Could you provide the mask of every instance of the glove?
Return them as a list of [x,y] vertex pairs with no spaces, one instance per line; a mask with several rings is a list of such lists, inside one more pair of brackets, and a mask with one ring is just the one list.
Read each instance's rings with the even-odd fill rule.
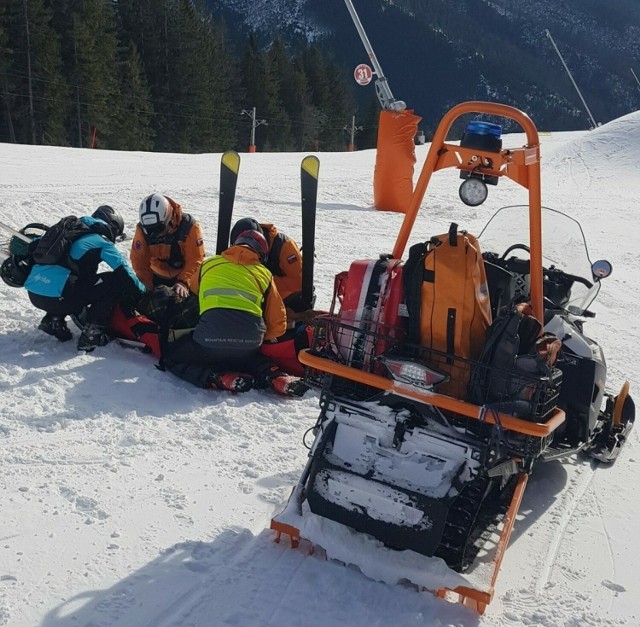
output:
[[178,281],[174,285],[172,289],[179,299],[186,299],[189,295],[190,292],[188,287],[182,282]]
[[303,322],[307,324],[313,322],[314,318],[319,315],[323,314],[324,312],[317,310],[309,309],[301,312],[297,312],[289,308],[286,309],[287,321],[290,323]]
[[303,296],[301,291],[290,294],[284,301],[285,307],[295,312],[302,312],[313,309],[316,300],[315,291],[315,287],[311,301],[309,303]]

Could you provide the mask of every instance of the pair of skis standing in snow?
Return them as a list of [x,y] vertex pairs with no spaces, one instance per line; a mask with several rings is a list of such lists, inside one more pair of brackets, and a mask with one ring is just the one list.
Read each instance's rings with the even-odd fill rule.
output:
[[[283,271],[289,252],[295,263],[300,264],[300,254],[296,245],[273,230],[269,233],[253,219],[244,218],[230,230],[234,196],[240,160],[237,153],[225,153],[222,160],[217,255],[204,261],[200,271],[200,317],[192,335],[171,334],[164,348],[162,364],[176,375],[197,385],[240,392],[253,387],[270,387],[284,395],[301,396],[308,388],[300,378],[284,374],[302,375],[302,368],[297,359],[297,350],[308,345],[308,333],[304,322],[287,335],[283,335],[286,329],[283,302],[277,292],[282,288],[285,304],[299,314],[310,311],[313,305],[312,268],[305,257],[302,285]],[[303,247],[313,255],[312,246],[307,245],[315,229],[315,202],[317,191],[318,159],[308,156],[302,164]],[[204,367],[210,363],[219,364],[232,372],[218,373]],[[255,326],[258,319],[267,329],[257,332]],[[264,337],[273,341],[263,343],[258,351],[257,347]],[[230,232],[232,246],[228,247]]]
[[[293,296],[299,307],[292,306],[298,312],[311,309],[313,302],[313,241],[315,229],[315,209],[319,163],[316,157],[308,157],[303,160],[301,173],[303,228],[303,247],[309,251],[302,272],[303,277],[301,290]],[[161,335],[155,322],[134,312],[126,314],[122,307],[118,307],[114,313],[110,332],[123,343],[143,348],[162,358],[172,352],[167,350],[169,343],[160,341]],[[265,345],[261,355],[254,359],[252,354],[247,360],[247,366],[261,361],[263,368],[271,365],[270,372],[285,375],[284,371],[299,375],[304,370],[297,359],[297,350],[305,345],[307,334],[302,323],[296,330]],[[231,221],[240,160],[239,155],[233,151],[223,154],[220,184],[220,205],[217,247],[216,251],[218,255],[228,248]],[[251,377],[231,378],[224,373],[216,373],[216,379],[204,386],[241,391],[248,388],[246,383]],[[290,377],[282,376],[280,385],[271,385],[279,392],[290,395],[300,395],[307,388],[300,382],[296,382]],[[206,353],[207,346],[195,342],[191,361],[201,365],[205,360],[197,348],[204,348]],[[245,266],[260,265],[252,257],[253,253],[245,248],[236,246],[231,248],[250,256]],[[261,239],[268,252],[268,246],[263,237],[262,230],[257,224],[252,234]],[[14,239],[30,241],[25,236],[6,227],[6,230],[14,235]],[[261,266],[254,269],[272,280],[271,272]],[[274,274],[278,274],[277,253],[273,238],[269,238],[276,254]],[[233,264],[221,257],[215,257],[225,266],[233,268]],[[82,315],[73,318],[77,325],[83,327]],[[273,267],[273,258],[268,263],[266,257],[260,260],[266,265]],[[297,253],[296,262],[300,264],[300,255],[293,243]],[[220,366],[224,368],[227,360],[223,359]],[[278,337],[285,327],[279,327]],[[195,383],[192,377],[182,377]],[[264,298],[264,294],[258,294],[258,298]],[[268,289],[265,300],[269,300]],[[239,235],[232,232],[234,239]],[[240,223],[252,221],[243,219]],[[290,285],[293,291],[297,285]],[[260,316],[259,307],[255,313]],[[276,294],[275,299],[280,302]]]

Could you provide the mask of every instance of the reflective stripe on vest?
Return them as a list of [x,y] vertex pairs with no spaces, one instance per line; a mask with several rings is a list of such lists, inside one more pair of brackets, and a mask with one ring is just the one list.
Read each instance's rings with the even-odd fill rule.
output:
[[259,317],[263,316],[262,307],[264,296],[270,284],[272,276],[268,269],[261,265],[242,265],[234,263],[221,256],[217,256],[205,261],[202,267],[200,275],[199,304],[201,314],[208,310],[216,308],[234,309],[248,312]]

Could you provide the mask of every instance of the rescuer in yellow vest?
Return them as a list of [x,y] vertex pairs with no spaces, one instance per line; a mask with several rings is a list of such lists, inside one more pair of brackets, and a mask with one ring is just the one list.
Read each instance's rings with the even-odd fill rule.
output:
[[219,255],[206,259],[200,270],[199,293],[200,316],[193,332],[169,340],[163,357],[164,367],[176,375],[200,387],[242,392],[254,388],[271,388],[286,396],[302,396],[308,388],[300,378],[288,375],[276,364],[258,352],[263,341],[279,337],[285,333],[287,324],[285,307],[276,287],[271,272],[264,266],[269,250],[266,240],[260,231],[246,230],[239,234],[232,246]]

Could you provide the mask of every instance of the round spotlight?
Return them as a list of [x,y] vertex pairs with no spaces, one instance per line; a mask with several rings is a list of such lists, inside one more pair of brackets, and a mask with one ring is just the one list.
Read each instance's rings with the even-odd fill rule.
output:
[[479,178],[471,177],[464,180],[460,186],[459,191],[460,198],[466,205],[474,207],[482,204],[487,199],[488,192],[486,184]]

